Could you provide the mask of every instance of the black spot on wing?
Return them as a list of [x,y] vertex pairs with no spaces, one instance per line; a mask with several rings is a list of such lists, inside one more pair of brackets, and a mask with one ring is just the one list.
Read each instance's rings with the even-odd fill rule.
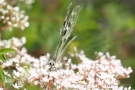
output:
[[65,21],[64,20],[63,26],[65,27],[67,22]]
[[63,32],[63,36],[66,34],[67,30],[65,29]]
[[71,27],[71,22],[67,22],[69,23],[67,24],[70,29]]

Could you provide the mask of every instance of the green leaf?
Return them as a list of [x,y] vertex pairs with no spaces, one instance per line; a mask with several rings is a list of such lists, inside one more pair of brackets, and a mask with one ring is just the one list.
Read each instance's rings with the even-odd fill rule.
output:
[[0,58],[2,61],[6,61],[6,60],[4,56],[4,54],[14,52],[15,52],[17,51],[11,48],[2,48],[0,51]]
[[4,86],[5,79],[3,70],[1,66],[0,67],[0,80]]
[[0,58],[2,61],[6,61],[6,60],[3,54],[1,56],[0,54]]
[[16,50],[11,48],[2,48],[0,51],[0,55],[1,55],[12,52],[16,52]]

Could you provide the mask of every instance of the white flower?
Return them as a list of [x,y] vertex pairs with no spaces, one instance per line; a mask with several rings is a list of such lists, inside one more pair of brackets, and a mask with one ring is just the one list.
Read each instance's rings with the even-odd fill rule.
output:
[[2,21],[2,25],[1,29],[6,28],[12,29],[12,27],[17,27],[23,29],[21,30],[26,29],[24,28],[29,26],[28,18],[30,17],[24,15],[24,11],[19,11],[19,7],[15,6],[17,7],[13,7],[10,5],[4,5],[6,6],[2,6],[0,10],[0,14],[1,14],[0,18],[3,22]]
[[16,89],[19,89],[23,86],[20,86],[16,83],[11,85]]
[[14,69],[13,71],[13,75],[15,75],[15,77],[20,77],[22,75],[20,73],[15,71]]
[[[26,41],[25,42],[25,38],[20,39],[14,38],[13,38],[9,40],[1,40],[0,48],[4,47],[16,48],[17,52],[15,56],[11,54],[7,54],[7,58],[9,55],[13,57],[12,59],[9,59],[5,62],[2,65],[3,68],[7,67],[11,67],[11,66],[15,68],[11,74],[10,73],[5,73],[7,77],[8,75],[14,78],[15,80],[15,84],[12,84],[14,88],[18,89],[24,86],[24,82],[26,82],[33,85],[39,85],[41,88],[46,87],[46,89],[50,88],[59,89],[70,89],[89,90],[87,89],[95,90],[104,89],[121,90],[121,87],[118,87],[120,83],[119,84],[119,79],[122,78],[128,78],[130,73],[132,72],[132,71],[131,67],[127,68],[124,68],[121,63],[121,61],[114,56],[110,56],[109,53],[105,54],[101,53],[96,53],[97,57],[97,60],[92,60],[86,57],[83,51],[79,53],[77,53],[77,48],[75,53],[70,53],[73,55],[72,56],[76,57],[79,62],[78,64],[74,64],[72,63],[72,59],[70,58],[65,57],[64,60],[66,61],[65,63],[61,62],[55,65],[59,64],[64,67],[61,67],[53,71],[49,71],[49,67],[48,63],[47,63],[50,57],[50,54],[45,55],[40,57],[41,58],[35,58],[28,54],[26,48],[22,47]],[[123,89],[129,90],[132,88],[124,88],[123,86]],[[20,44],[15,44],[18,43]]]
[[4,88],[0,87],[0,90],[4,90]]

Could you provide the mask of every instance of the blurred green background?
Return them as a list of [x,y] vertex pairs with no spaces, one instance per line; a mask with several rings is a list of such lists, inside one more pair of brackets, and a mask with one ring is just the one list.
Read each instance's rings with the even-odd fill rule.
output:
[[[78,51],[83,49],[86,55],[86,56],[94,60],[95,58],[94,52],[109,52],[111,56],[112,55],[116,55],[119,60],[120,58],[123,65],[123,66],[127,67],[131,66],[134,71],[135,67],[135,0],[36,0],[34,4],[32,9],[26,9],[25,5],[21,4],[18,4],[21,9],[21,10],[25,10],[25,14],[29,16],[29,18],[30,26],[23,31],[15,28],[11,32],[7,30],[2,32],[2,39],[8,39],[14,36],[15,37],[19,37],[26,36],[27,40],[27,42],[24,46],[28,49],[28,53],[34,56],[35,57],[39,57],[41,54],[52,53],[57,44],[60,30],[61,26],[62,27],[65,16],[69,3],[72,2],[73,4],[72,8],[77,5],[79,4],[81,7],[81,11],[79,15],[78,20],[74,28],[72,35],[73,36],[77,35],[77,37],[68,47],[64,55],[68,55],[68,51],[72,52],[75,45],[78,49]],[[133,72],[130,78],[121,80],[123,86],[132,86],[132,88],[135,88],[135,72]]]

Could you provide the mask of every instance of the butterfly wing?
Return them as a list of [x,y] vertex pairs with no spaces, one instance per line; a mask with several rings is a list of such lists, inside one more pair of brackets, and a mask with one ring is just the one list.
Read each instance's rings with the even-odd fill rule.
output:
[[70,36],[74,26],[75,25],[81,8],[79,5],[76,6],[71,13],[71,15],[69,15],[72,3],[71,3],[67,9],[66,16],[64,21],[63,26],[60,32],[59,40],[59,44],[58,45],[53,53],[50,58],[51,58],[49,63],[50,65],[54,65],[54,61],[56,61],[57,64],[61,59],[62,55],[66,48],[70,43],[71,42],[76,38],[74,36],[72,39],[68,40]]
[[66,22],[67,24],[68,18],[72,4],[71,2],[67,9],[66,16],[64,21],[63,26],[60,32],[59,40],[58,45],[55,50],[51,56],[51,58],[55,60],[57,58],[58,52],[59,50],[60,52],[59,48],[61,47],[62,41],[61,39],[63,35],[61,34],[64,34],[64,31],[63,31],[65,27]]
[[76,36],[74,37],[70,40],[68,40],[70,36],[72,31],[73,31],[73,27],[75,26],[77,19],[81,8],[78,4],[73,10],[68,20],[64,22],[63,28],[61,30],[61,44],[58,50],[57,60],[60,61],[58,60],[62,58],[61,57],[66,48],[70,43],[71,42],[75,39]]

